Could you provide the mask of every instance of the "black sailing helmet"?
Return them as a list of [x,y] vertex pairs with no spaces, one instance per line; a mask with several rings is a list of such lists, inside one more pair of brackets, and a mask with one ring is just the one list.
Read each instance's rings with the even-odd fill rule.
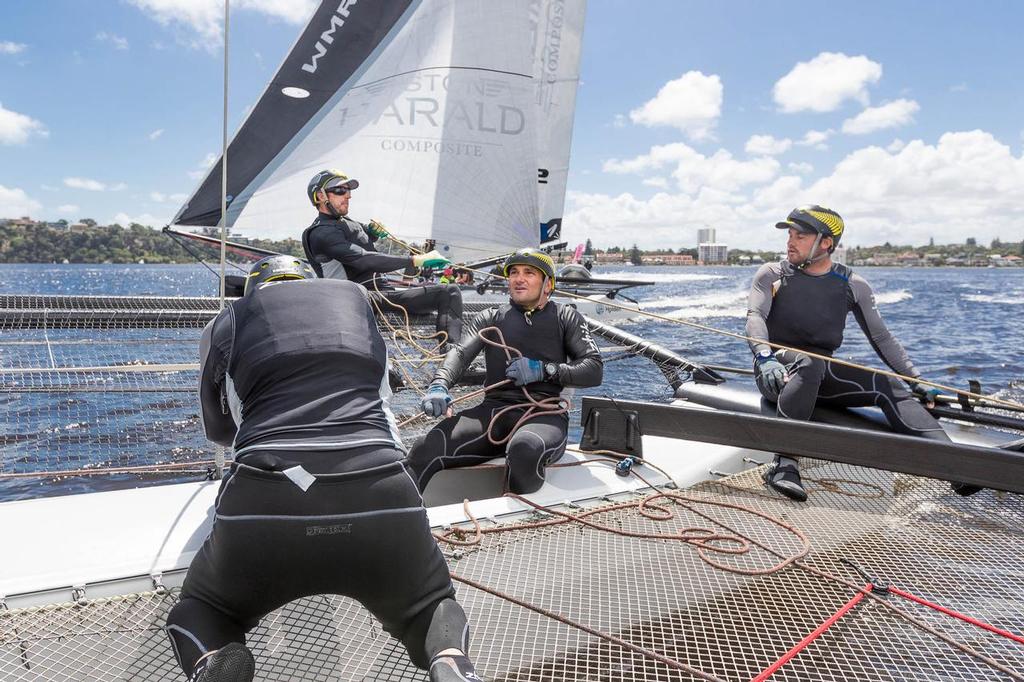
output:
[[844,222],[840,215],[833,210],[817,205],[806,205],[795,208],[791,211],[786,220],[776,224],[776,228],[781,229],[794,228],[801,232],[815,233],[823,237],[830,237],[833,241],[828,253],[835,250],[839,243],[845,228]]
[[292,256],[280,255],[265,257],[254,264],[246,278],[244,289],[244,294],[246,295],[257,289],[259,285],[273,281],[290,280],[317,279],[316,274],[310,265],[305,261]]
[[353,190],[359,187],[358,180],[350,178],[340,171],[328,169],[318,172],[309,182],[307,188],[307,195],[314,207],[317,206],[319,200],[323,198],[321,193],[329,189],[340,186]]

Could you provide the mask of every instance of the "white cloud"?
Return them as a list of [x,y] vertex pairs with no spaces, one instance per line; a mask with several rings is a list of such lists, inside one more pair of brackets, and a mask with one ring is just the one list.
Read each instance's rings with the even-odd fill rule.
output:
[[[188,41],[191,46],[211,48],[221,43],[223,8],[221,3],[208,0],[128,0],[129,4],[134,5],[162,25],[185,29],[197,35],[196,39]],[[316,3],[315,0],[233,0],[232,9],[254,11],[293,24],[300,24],[308,17]]]
[[33,135],[47,137],[49,133],[42,123],[26,115],[13,111],[4,108],[0,101],[0,144],[11,145],[24,144]]
[[21,188],[10,188],[0,185],[0,216],[7,217],[20,217],[29,215],[41,209],[41,204],[30,198]]
[[655,176],[653,177],[642,179],[642,184],[661,189],[668,189],[669,187],[668,179],[660,176]]
[[813,172],[814,168],[812,164],[805,162],[792,162],[787,165],[787,167],[791,172],[805,175]]
[[787,138],[778,139],[770,135],[753,135],[747,141],[745,147],[745,151],[750,154],[772,156],[782,154],[789,150],[792,145],[792,141]]
[[856,135],[869,133],[884,129],[906,125],[913,122],[913,115],[921,109],[916,101],[903,99],[899,99],[880,106],[867,108],[855,117],[845,120],[842,127],[843,133]]
[[710,138],[721,112],[723,88],[720,78],[716,75],[707,76],[698,71],[689,71],[677,79],[667,82],[659,91],[656,96],[640,107],[631,111],[629,115],[633,122],[649,127],[662,126],[671,126],[683,131],[693,140],[702,140]]
[[212,166],[215,164],[219,157],[217,154],[210,152],[204,158],[197,166],[196,170],[190,171],[188,172],[188,176],[192,179],[201,179],[206,176]]
[[[897,150],[871,146],[850,153],[825,176],[808,184],[798,176],[804,169],[793,163],[790,175],[767,175],[739,186],[720,182],[713,176],[681,191],[659,192],[645,201],[627,192],[616,196],[572,191],[568,195],[565,237],[569,240],[591,238],[597,246],[626,245],[635,240],[643,247],[686,245],[692,232],[704,223],[717,227],[720,240],[749,248],[777,248],[783,245],[772,225],[796,205],[815,202],[835,209],[846,219],[848,244],[904,243],[925,244],[932,235],[938,243],[962,243],[967,236],[985,243],[996,236],[1020,234],[1024,210],[1024,152],[1015,152],[985,131],[947,132],[935,144],[913,139]],[[723,159],[721,168],[728,168],[726,151],[705,160]],[[639,228],[635,237],[622,231],[624,223]]]
[[129,44],[126,38],[104,31],[100,31],[95,34],[94,39],[100,42],[108,43],[118,50],[129,50]]
[[789,113],[803,111],[824,112],[835,111],[844,101],[853,99],[866,106],[869,101],[867,85],[878,82],[882,75],[882,65],[863,56],[850,57],[842,53],[823,52],[808,62],[800,62],[788,73],[775,83],[773,90],[774,100],[782,112]]
[[56,211],[62,215],[73,215],[79,213],[80,209],[79,205],[71,204],[65,204],[57,207]]
[[780,164],[772,158],[762,157],[739,162],[726,150],[720,149],[711,156],[705,156],[683,143],[672,144],[652,147],[648,153],[628,160],[611,159],[603,164],[603,171],[617,174],[640,174],[672,164],[676,166],[672,174],[682,192],[693,194],[705,189],[729,192],[748,184],[767,182],[777,173]]
[[167,196],[159,192],[153,191],[155,192],[150,192],[149,197],[153,201],[159,203],[164,202],[167,198]]
[[902,140],[896,137],[885,149],[891,153],[898,152],[906,146],[906,143]]
[[164,129],[157,129],[148,134],[148,140],[154,141],[161,137],[165,131]]
[[811,130],[806,133],[801,140],[795,143],[800,146],[809,146],[819,150],[827,150],[828,146],[824,143],[835,131],[831,129],[824,130],[826,131]]
[[126,188],[126,183],[119,183],[111,185],[90,178],[68,177],[63,180],[65,186],[76,189],[80,189],[99,192],[108,191],[120,191]]
[[962,82],[949,87],[949,92],[965,92],[969,90],[968,86],[966,82]]
[[622,114],[616,114],[614,118],[612,123],[613,127],[618,128],[624,128],[626,124],[626,117]]
[[0,41],[0,54],[17,54],[22,52],[27,48],[26,44],[11,42],[13,41]]
[[168,220],[145,213],[139,215],[133,216],[123,212],[119,212],[113,218],[111,222],[126,227],[133,223],[136,223],[147,226],[152,227],[162,226],[168,224]]

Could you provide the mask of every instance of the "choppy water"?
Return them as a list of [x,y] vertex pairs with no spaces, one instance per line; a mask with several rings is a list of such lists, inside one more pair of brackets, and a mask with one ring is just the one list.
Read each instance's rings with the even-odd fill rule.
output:
[[[943,269],[863,268],[858,271],[873,285],[883,318],[927,378],[966,388],[968,378],[981,380],[984,392],[1017,400],[1024,398],[1024,268],[996,269]],[[747,291],[756,268],[636,267],[597,267],[596,276],[651,281],[655,284],[626,291],[648,310],[677,319],[690,320],[731,332],[743,332]],[[147,295],[213,295],[217,289],[213,273],[199,265],[0,265],[0,293]],[[630,332],[656,341],[693,360],[748,368],[751,355],[742,341],[663,321],[638,318],[624,325]],[[609,362],[603,386],[579,393],[631,399],[665,400],[671,396],[666,382],[647,360],[630,358]],[[851,315],[844,344],[838,356],[882,367]],[[30,492],[20,484],[13,487],[0,486],[0,499],[24,496]],[[48,489],[47,494],[80,490],[92,483],[71,482]],[[67,424],[51,424],[49,428],[63,428]]]

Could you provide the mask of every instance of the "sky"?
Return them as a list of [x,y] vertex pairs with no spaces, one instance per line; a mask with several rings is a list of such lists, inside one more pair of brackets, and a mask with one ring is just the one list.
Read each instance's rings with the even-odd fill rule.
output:
[[[1024,51],[1019,38],[1024,5],[1014,0],[991,0],[983,4],[934,0],[842,3],[750,0],[589,0],[563,234],[571,242],[673,249],[694,246],[697,229],[711,226],[730,248],[780,248],[785,237],[772,226],[798,204],[815,203],[835,209],[845,218],[847,245],[961,243],[966,239],[1020,241],[1024,236]],[[165,225],[199,182],[220,147],[222,87],[221,3],[217,0],[7,0],[0,5],[0,216]],[[232,1],[229,116],[231,128],[239,125],[297,36],[312,5],[310,0],[236,0]]]

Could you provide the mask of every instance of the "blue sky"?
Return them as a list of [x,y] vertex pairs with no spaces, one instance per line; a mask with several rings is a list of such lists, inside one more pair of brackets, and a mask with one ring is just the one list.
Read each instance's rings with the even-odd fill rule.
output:
[[[965,238],[1019,240],[1024,236],[1024,94],[1019,73],[1024,57],[1018,34],[1024,19],[1024,4],[994,0],[979,6],[947,2],[714,2],[591,0],[588,8],[564,234],[576,242],[590,236],[598,246],[637,242],[644,247],[693,245],[697,228],[709,224],[730,246],[773,247],[781,242],[771,225],[796,204],[814,202],[836,208],[847,220],[849,243],[959,241]],[[13,0],[0,6],[0,216],[137,221],[161,226],[175,212],[220,144],[221,73],[218,2],[206,0],[58,0],[47,3]],[[258,96],[299,31],[309,0],[236,0],[232,21],[231,119],[233,127]]]

